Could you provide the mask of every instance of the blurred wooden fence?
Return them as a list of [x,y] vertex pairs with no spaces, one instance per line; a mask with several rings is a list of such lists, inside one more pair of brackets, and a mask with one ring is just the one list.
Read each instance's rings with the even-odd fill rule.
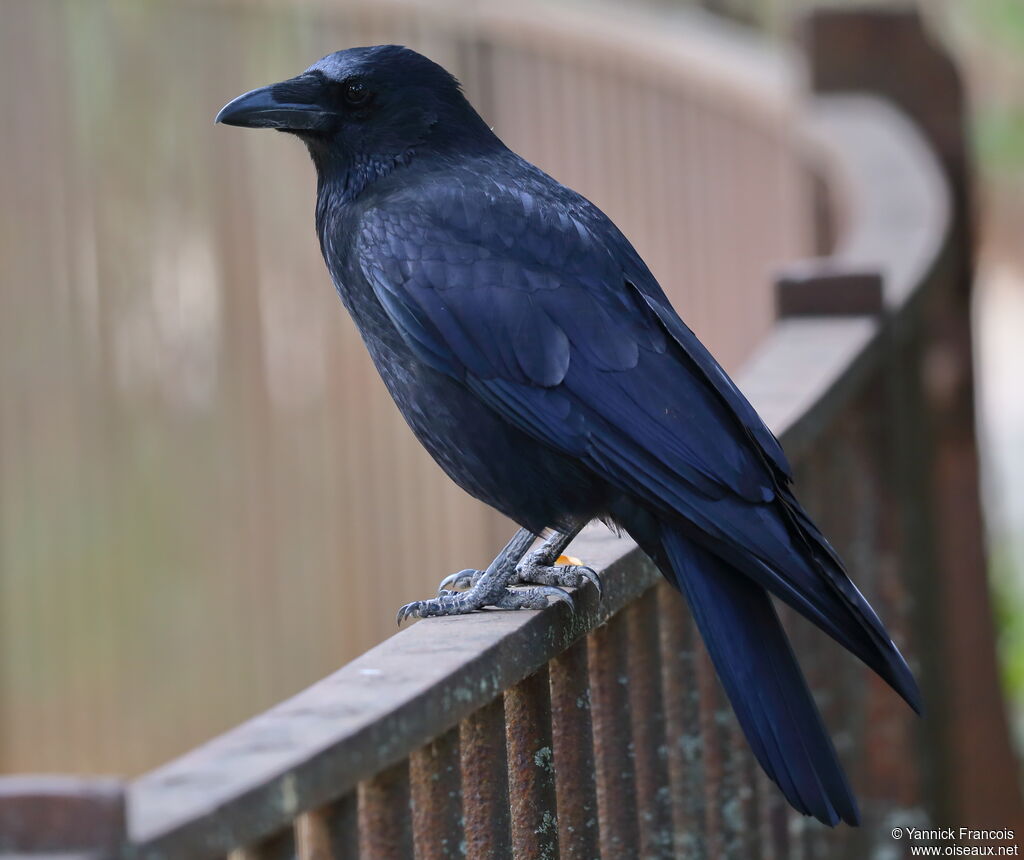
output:
[[326,52],[355,44],[402,42],[427,53],[460,75],[471,98],[510,145],[604,207],[634,241],[690,324],[731,370],[739,366],[772,325],[772,267],[813,251],[808,175],[794,144],[795,74],[782,56],[707,27],[621,9],[588,15],[557,7],[462,2],[140,3],[13,0],[4,5],[0,42],[0,109],[11,121],[0,136],[0,507],[0,768],[137,773],[298,690],[393,632],[395,607],[429,592],[447,572],[487,563],[512,528],[450,484],[411,436],[380,383],[325,274],[312,227],[313,173],[301,146],[279,134],[238,134],[211,124],[219,105],[242,90],[295,74]]

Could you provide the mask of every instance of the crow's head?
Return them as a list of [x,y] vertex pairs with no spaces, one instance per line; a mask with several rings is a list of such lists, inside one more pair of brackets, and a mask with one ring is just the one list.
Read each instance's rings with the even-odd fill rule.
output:
[[246,127],[267,127],[293,133],[305,141],[319,169],[337,163],[344,165],[405,160],[420,150],[440,150],[454,145],[462,152],[468,147],[491,144],[497,140],[463,95],[455,78],[439,65],[411,50],[397,45],[351,48],[326,56],[297,77],[246,93],[228,103],[218,114],[215,122]]

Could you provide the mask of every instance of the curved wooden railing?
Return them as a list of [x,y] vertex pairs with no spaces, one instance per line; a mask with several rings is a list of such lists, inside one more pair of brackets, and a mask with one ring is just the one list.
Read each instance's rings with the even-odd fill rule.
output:
[[[953,77],[937,75],[924,91],[906,69],[948,69],[948,61],[912,15],[830,12],[810,17],[804,36],[816,93],[796,109],[783,98],[775,104],[793,121],[794,157],[819,191],[799,201],[818,228],[819,256],[788,264],[776,279],[776,315],[737,380],[795,460],[798,488],[922,677],[929,717],[918,723],[889,691],[823,637],[787,616],[796,647],[863,804],[865,827],[830,831],[791,812],[750,756],[681,601],[630,541],[593,526],[578,538],[571,551],[602,572],[604,597],[582,590],[574,616],[561,604],[540,612],[487,612],[414,624],[293,698],[127,786],[8,783],[0,803],[0,828],[17,819],[25,844],[153,858],[222,856],[330,858],[477,857],[862,857],[897,848],[888,833],[894,826],[1019,826],[1022,807],[996,679],[977,514],[967,317],[970,256],[960,94]],[[666,33],[662,63],[678,63],[677,73],[752,93],[719,51],[679,48]],[[855,48],[864,33],[894,49],[887,59],[860,56]],[[566,22],[553,12],[551,20],[518,23],[539,41]],[[742,109],[763,112],[766,104],[751,96]],[[501,51],[487,41],[473,43],[477,52]],[[66,841],[51,824],[64,815]],[[582,53],[578,75],[590,73]]]

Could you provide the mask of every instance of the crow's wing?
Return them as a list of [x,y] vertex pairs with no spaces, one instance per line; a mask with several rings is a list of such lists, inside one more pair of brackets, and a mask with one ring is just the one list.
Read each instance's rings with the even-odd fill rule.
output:
[[658,286],[622,236],[607,220],[600,231],[581,217],[540,205],[531,194],[494,187],[484,212],[471,211],[475,201],[457,189],[437,190],[428,201],[366,212],[356,246],[362,270],[402,336],[424,361],[464,382],[511,422],[566,453],[608,462],[600,471],[631,473],[649,471],[654,485],[664,480],[666,502],[678,491],[716,498],[728,493],[753,502],[772,500],[776,476],[765,461],[789,471],[777,442],[694,335],[678,320]]
[[657,284],[625,238],[597,209],[569,191],[556,205],[535,190],[473,177],[471,194],[458,182],[400,195],[393,205],[366,211],[355,244],[362,272],[404,339],[425,362],[462,382],[487,405],[532,437],[580,460],[612,484],[696,526],[716,553],[810,618],[909,697],[909,673],[881,623],[832,555],[823,537],[799,525],[802,513],[786,487],[790,470],[776,440],[716,362],[674,312]]

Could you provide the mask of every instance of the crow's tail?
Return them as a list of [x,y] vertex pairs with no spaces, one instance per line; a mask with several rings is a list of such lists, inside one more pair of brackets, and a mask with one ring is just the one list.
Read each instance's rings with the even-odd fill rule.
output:
[[796,809],[831,826],[843,821],[853,825],[859,822],[857,804],[768,593],[761,586],[692,541],[674,526],[661,524],[660,552],[651,553],[686,597],[723,686],[758,761]]

